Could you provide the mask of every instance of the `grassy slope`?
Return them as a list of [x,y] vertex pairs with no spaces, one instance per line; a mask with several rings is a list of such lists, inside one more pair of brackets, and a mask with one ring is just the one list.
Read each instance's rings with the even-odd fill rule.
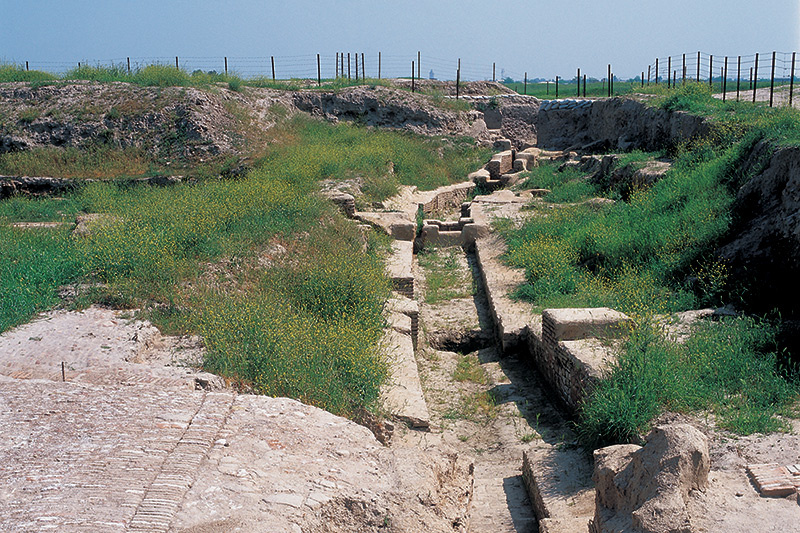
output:
[[[748,176],[739,175],[740,164],[758,140],[787,144],[800,142],[800,123],[797,111],[713,100],[706,86],[691,85],[663,96],[660,106],[711,116],[717,123],[711,136],[678,149],[672,171],[651,188],[633,192],[627,202],[618,201],[612,205],[566,205],[533,218],[521,229],[507,231],[510,247],[509,262],[526,269],[527,282],[519,293],[539,307],[611,306],[633,316],[638,328],[630,336],[615,368],[585,404],[579,424],[585,444],[592,446],[635,440],[645,431],[650,420],[665,409],[714,411],[722,426],[744,433],[774,430],[782,426],[778,415],[785,412],[798,392],[796,370],[781,368],[772,327],[766,322],[744,318],[701,326],[687,346],[675,347],[650,325],[655,315],[723,303],[736,297],[726,279],[726,266],[714,257],[713,250],[729,228],[735,191]],[[598,193],[614,196],[614,192],[601,190],[573,173],[557,173],[554,167],[542,167],[531,176],[531,184],[552,186],[551,198],[557,201],[577,201]]]
[[[402,182],[429,188],[463,178],[486,154],[463,143],[450,143],[400,133],[375,131],[347,124],[335,125],[300,117],[285,122],[274,132],[275,142],[247,176],[239,180],[209,181],[172,187],[128,189],[98,182],[62,199],[12,199],[0,203],[0,239],[11,246],[0,246],[0,331],[24,322],[37,312],[57,304],[59,286],[89,282],[97,286],[80,290],[79,306],[98,301],[119,306],[145,306],[148,316],[166,331],[202,333],[208,348],[207,367],[258,393],[295,397],[337,413],[348,414],[361,407],[376,408],[379,389],[387,374],[386,363],[378,346],[384,324],[380,313],[389,289],[383,270],[380,239],[374,237],[365,253],[358,230],[316,194],[319,179],[363,178],[368,199],[383,199]],[[2,223],[38,220],[72,220],[80,212],[104,213],[110,216],[86,238],[71,237],[67,231],[13,229]],[[387,174],[390,160],[395,174]]]

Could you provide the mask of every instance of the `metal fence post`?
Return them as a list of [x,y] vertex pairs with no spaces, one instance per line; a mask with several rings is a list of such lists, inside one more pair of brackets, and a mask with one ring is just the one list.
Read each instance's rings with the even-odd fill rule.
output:
[[658,85],[659,81],[659,60],[657,57],[655,60],[655,84]]
[[738,56],[737,63],[737,94],[736,99],[738,103],[740,96],[740,90],[741,68],[741,56]]
[[793,89],[794,86],[795,68],[796,52],[792,52],[792,56],[791,71],[790,78],[789,107],[792,107]]
[[696,82],[699,83],[700,81],[701,61],[701,53],[699,50],[697,53],[696,78]]
[[753,88],[752,100],[754,104],[756,101],[756,95],[758,79],[758,65],[759,55],[760,54],[756,53],[755,58],[755,64],[752,77],[753,81],[753,85],[752,90]]
[[668,88],[671,87],[671,83],[670,83],[672,71],[671,64],[671,56],[669,56],[668,59]]
[[776,55],[776,51],[773,51],[772,56],[771,74],[770,79],[770,98],[769,103],[770,107],[773,107],[774,85],[775,75]]
[[723,98],[723,102],[726,101],[727,84],[728,62],[728,58],[726,55],[724,58],[723,80],[722,83]]
[[682,85],[685,85],[686,79],[686,55],[687,54],[683,53],[682,58]]
[[579,67],[577,70],[577,79],[576,77],[577,83],[577,96],[580,97],[581,93],[580,89],[581,81],[581,71]]
[[275,69],[275,65],[274,56],[271,56],[271,62],[272,78],[274,82],[276,80]]
[[713,91],[713,55],[709,55],[709,85],[712,89]]
[[322,87],[321,86],[321,67],[320,54],[317,54],[318,80],[318,86]]

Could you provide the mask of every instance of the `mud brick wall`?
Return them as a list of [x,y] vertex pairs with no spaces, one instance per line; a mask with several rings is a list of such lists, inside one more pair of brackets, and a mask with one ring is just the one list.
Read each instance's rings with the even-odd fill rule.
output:
[[[563,404],[572,414],[576,413],[585,398],[600,379],[605,360],[604,355],[609,356],[611,348],[594,336],[604,337],[612,328],[627,321],[627,316],[609,309],[587,310],[545,310],[542,316],[541,331],[538,330],[538,324],[532,324],[527,339],[528,351],[535,365]],[[581,315],[573,322],[562,320],[555,316],[558,312],[571,312]],[[560,340],[561,336],[571,340]]]
[[435,213],[455,209],[460,207],[467,199],[476,186],[472,181],[467,183],[459,184],[441,192],[435,196],[428,202],[422,205],[422,207],[425,217]]
[[513,168],[515,154],[511,149],[494,155],[485,168],[490,172],[491,179],[498,179],[502,175],[510,172]]
[[395,277],[392,280],[393,291],[394,290],[402,295],[412,299],[414,298],[414,277]]

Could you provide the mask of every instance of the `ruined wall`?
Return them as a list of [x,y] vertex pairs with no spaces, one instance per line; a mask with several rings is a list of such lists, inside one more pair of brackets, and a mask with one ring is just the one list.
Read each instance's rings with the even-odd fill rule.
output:
[[539,147],[561,150],[569,148],[594,151],[613,150],[627,151],[637,149],[652,151],[675,145],[696,136],[701,136],[708,132],[708,125],[704,118],[679,111],[671,112],[651,107],[645,103],[627,98],[592,100],[591,106],[580,105],[569,108],[542,105],[536,120]]
[[576,413],[586,397],[601,377],[609,361],[614,360],[613,344],[606,340],[609,336],[613,336],[616,330],[628,322],[628,317],[621,313],[607,308],[588,308],[584,309],[567,309],[545,310],[540,318],[532,322],[528,329],[527,348],[533,362],[548,384],[558,396],[562,404],[572,413]]
[[426,217],[435,213],[439,213],[451,210],[457,208],[466,201],[475,188],[475,183],[471,182],[466,182],[443,188],[437,189],[437,194],[427,202],[421,206]]

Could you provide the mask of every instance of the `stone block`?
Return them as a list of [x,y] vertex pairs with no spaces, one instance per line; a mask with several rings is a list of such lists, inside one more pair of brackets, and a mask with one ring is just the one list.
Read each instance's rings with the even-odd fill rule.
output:
[[397,212],[356,212],[355,218],[380,229],[388,235],[398,240],[405,241],[413,241],[416,235],[416,225],[405,213]]
[[491,174],[489,170],[485,169],[481,169],[471,173],[467,177],[467,179],[477,184],[484,184],[487,180],[491,179]]
[[382,392],[383,401],[386,408],[393,416],[417,429],[428,429],[430,424],[430,417],[422,390],[411,337],[400,333],[394,330],[388,330],[383,343],[387,352],[391,366],[390,371],[391,375],[390,382]]
[[349,218],[354,218],[356,209],[355,204],[355,200],[352,195],[335,190],[328,191],[323,191],[322,195],[331,201]]
[[503,174],[507,173],[513,169],[513,154],[511,149],[495,154],[487,164],[485,169],[488,170],[492,179],[498,179]]
[[493,142],[493,146],[495,149],[504,151],[507,150],[511,150],[512,144],[509,139],[499,139]]
[[490,232],[489,227],[481,224],[470,223],[464,225],[462,231],[462,238],[463,246],[470,248],[473,246],[477,239],[488,236]]
[[386,268],[388,276],[391,278],[394,290],[405,296],[412,298],[414,297],[414,278],[412,270],[413,260],[413,242],[409,241],[394,241],[392,244],[392,252],[387,259]]
[[543,329],[544,339],[547,344],[554,345],[559,341],[576,340],[594,337],[605,337],[614,334],[631,321],[624,313],[612,309],[604,308],[578,308],[548,309],[543,311]]
[[514,173],[509,173],[501,175],[499,179],[500,182],[503,187],[510,187],[518,183],[521,175],[517,172]]
[[625,445],[607,447],[594,451],[595,465],[593,477],[596,489],[596,509],[591,531],[598,533],[609,533],[616,531],[666,532],[693,531],[687,506],[692,491],[703,490],[707,487],[710,462],[707,438],[697,429],[687,424],[656,426],[647,437],[645,446]]

